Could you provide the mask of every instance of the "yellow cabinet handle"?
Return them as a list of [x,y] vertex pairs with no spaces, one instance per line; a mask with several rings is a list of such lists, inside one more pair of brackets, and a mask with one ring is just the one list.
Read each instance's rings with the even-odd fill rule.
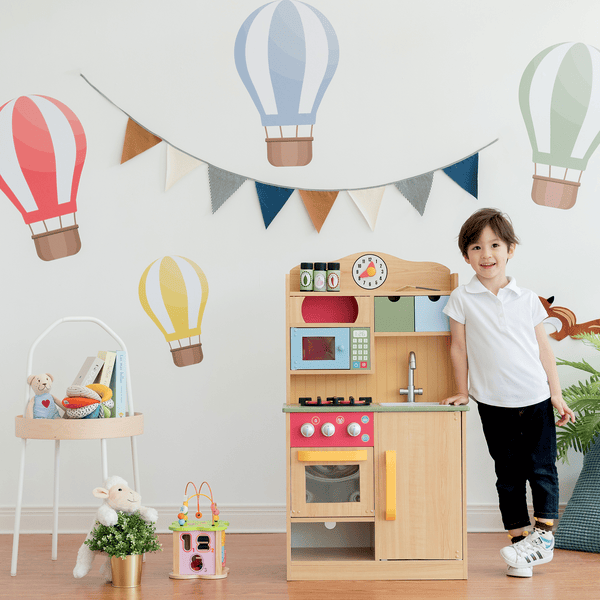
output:
[[386,511],[385,516],[386,520],[396,520],[396,451],[386,451],[385,454],[386,478]]
[[311,462],[320,461],[329,462],[336,461],[334,462],[366,461],[368,457],[367,450],[363,449],[356,450],[340,451],[333,450],[329,451],[325,450],[298,450],[298,461],[303,462]]

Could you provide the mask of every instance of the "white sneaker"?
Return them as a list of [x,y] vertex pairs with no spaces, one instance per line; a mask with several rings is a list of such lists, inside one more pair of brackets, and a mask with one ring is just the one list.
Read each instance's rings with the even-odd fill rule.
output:
[[511,566],[507,566],[507,575],[513,577],[532,577],[533,573],[533,567],[528,567],[516,568]]
[[510,546],[504,547],[500,552],[502,557],[509,566],[519,569],[525,567],[531,567],[549,562],[553,559],[554,537],[551,532],[542,532],[535,530],[525,538],[525,539]]

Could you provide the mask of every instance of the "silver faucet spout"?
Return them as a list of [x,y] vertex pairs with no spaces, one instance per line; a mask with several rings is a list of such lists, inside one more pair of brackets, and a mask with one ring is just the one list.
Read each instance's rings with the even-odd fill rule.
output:
[[408,388],[401,388],[399,391],[400,395],[408,395],[407,401],[415,403],[415,395],[423,395],[423,388],[414,388],[414,372],[416,369],[416,355],[412,350],[409,354],[409,359],[408,384]]

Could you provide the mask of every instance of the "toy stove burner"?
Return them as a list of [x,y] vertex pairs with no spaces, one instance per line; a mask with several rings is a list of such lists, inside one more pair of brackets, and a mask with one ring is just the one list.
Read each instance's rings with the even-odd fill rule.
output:
[[318,395],[315,401],[310,397],[300,397],[299,400],[300,405],[309,407],[330,406],[337,406],[341,407],[350,406],[369,406],[372,402],[372,397],[360,397],[357,401],[352,395],[346,400],[342,397],[328,397],[325,401]]

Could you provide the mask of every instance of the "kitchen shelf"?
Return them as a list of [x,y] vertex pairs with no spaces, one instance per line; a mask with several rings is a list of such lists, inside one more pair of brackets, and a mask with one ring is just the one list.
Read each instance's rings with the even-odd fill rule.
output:
[[452,332],[448,331],[441,331],[437,332],[374,332],[374,337],[422,337],[445,336],[450,336]]
[[287,371],[291,375],[321,375],[325,376],[338,375],[366,375],[374,373],[373,369],[357,369],[327,370],[305,370],[307,369],[291,370],[291,369]]

